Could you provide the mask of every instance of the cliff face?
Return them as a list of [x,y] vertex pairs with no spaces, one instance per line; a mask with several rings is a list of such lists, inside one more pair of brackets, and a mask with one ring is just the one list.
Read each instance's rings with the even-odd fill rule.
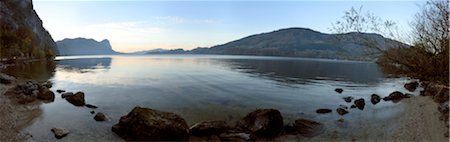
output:
[[48,31],[44,28],[41,20],[33,8],[32,0],[0,0],[0,49],[0,56],[5,57],[19,56],[26,57],[40,57],[44,56],[49,57],[57,53],[58,52],[54,41]]
[[117,52],[113,51],[109,41],[106,39],[100,42],[98,42],[92,39],[78,38],[74,38],[76,39],[66,39],[59,41],[56,42],[59,51],[59,55],[100,55],[117,54]]

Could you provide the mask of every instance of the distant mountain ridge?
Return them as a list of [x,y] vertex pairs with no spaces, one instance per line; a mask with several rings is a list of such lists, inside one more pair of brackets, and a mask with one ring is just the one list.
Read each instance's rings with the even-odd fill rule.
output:
[[[299,57],[316,58],[341,59],[358,60],[372,60],[377,58],[376,54],[367,55],[365,51],[369,49],[364,47],[364,42],[369,40],[378,47],[384,49],[406,44],[386,38],[378,34],[366,33],[327,34],[305,28],[288,28],[271,32],[252,35],[220,45],[213,46],[209,48],[196,48],[190,51],[184,51],[185,54],[216,54],[239,55],[279,56]],[[159,54],[180,54],[179,48],[176,53],[169,52],[162,52]]]
[[118,54],[118,52],[114,51],[111,46],[109,40],[106,39],[99,42],[93,39],[80,38],[76,38],[72,39],[67,38],[56,42],[59,51],[59,55],[101,55]]

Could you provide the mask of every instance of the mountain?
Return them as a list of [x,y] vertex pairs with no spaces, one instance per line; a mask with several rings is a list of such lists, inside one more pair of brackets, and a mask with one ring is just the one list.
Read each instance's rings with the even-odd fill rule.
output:
[[163,49],[154,49],[156,50],[151,50],[145,54],[183,54],[188,53],[183,49],[173,49],[169,50]]
[[168,51],[170,51],[165,49],[160,48],[149,50],[140,51],[132,52],[127,54],[143,55],[148,54],[159,53],[163,53]]
[[48,31],[44,28],[41,20],[33,8],[32,0],[0,0],[0,57],[3,58],[16,57],[33,58],[37,58],[52,57],[58,52],[54,41]]
[[56,42],[59,51],[59,55],[102,55],[119,54],[113,50],[110,44],[110,42],[106,39],[100,42],[97,41],[93,39],[79,38],[71,39],[66,39],[68,38]]
[[197,48],[186,53],[195,54],[219,54],[242,55],[278,56],[302,57],[315,58],[343,59],[360,60],[372,60],[376,58],[376,54],[367,55],[365,51],[369,49],[364,46],[366,42],[374,43],[378,47],[384,49],[401,45],[405,45],[405,44],[389,39],[377,34],[365,33],[328,34],[322,33],[306,28],[288,28],[266,33],[252,35],[244,38],[208,48]]

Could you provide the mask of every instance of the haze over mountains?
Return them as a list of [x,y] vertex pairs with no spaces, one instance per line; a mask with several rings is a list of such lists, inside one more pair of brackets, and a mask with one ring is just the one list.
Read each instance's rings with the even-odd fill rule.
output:
[[98,42],[93,39],[80,38],[77,38],[73,39],[66,39],[59,41],[56,42],[59,51],[59,55],[103,55],[118,54],[118,52],[115,52],[112,48],[110,44],[109,40],[106,39],[102,41]]
[[240,55],[278,56],[300,57],[317,58],[341,59],[362,60],[372,60],[376,58],[376,54],[369,55],[364,51],[369,49],[364,47],[365,43],[369,41],[378,47],[383,49],[407,45],[384,37],[378,34],[364,33],[331,34],[322,33],[306,28],[288,28],[266,33],[252,35],[244,38],[208,48],[197,48],[190,51],[180,51],[181,49],[172,50],[161,52],[152,52],[148,54],[217,54]]

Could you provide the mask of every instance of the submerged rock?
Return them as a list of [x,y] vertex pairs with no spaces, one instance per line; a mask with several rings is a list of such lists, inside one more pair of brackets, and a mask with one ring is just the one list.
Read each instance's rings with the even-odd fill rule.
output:
[[247,115],[238,122],[236,126],[239,129],[250,133],[260,137],[267,137],[269,138],[274,137],[279,135],[283,128],[283,118],[281,114],[278,110],[272,109],[257,109]]
[[83,106],[85,105],[84,92],[78,92],[73,95],[71,95],[65,96],[65,99],[70,103],[76,106]]
[[54,136],[58,139],[60,139],[68,135],[70,132],[69,130],[62,128],[52,128],[51,130],[54,134]]
[[346,109],[342,108],[337,108],[336,111],[338,114],[343,115],[347,114],[348,112]]
[[376,94],[372,94],[371,97],[371,103],[375,105],[376,104],[380,102],[381,101],[381,97],[380,96]]
[[329,113],[333,111],[330,109],[318,109],[317,108],[316,113]]
[[48,88],[52,88],[53,84],[52,82],[48,81],[45,82],[40,85],[43,86],[44,86]]
[[382,99],[385,101],[390,101],[397,102],[403,99],[404,98],[410,98],[410,96],[404,94],[398,91],[394,91],[396,92],[392,92],[389,96],[387,96],[384,98]]
[[343,97],[344,101],[348,103],[352,102],[353,98],[352,96],[346,96],[348,97]]
[[343,91],[343,89],[341,88],[337,88],[334,90],[338,93],[342,93]]
[[59,93],[63,93],[67,91],[59,89],[55,92]]
[[12,76],[2,73],[0,73],[0,83],[5,84],[10,84],[16,80],[16,78]]
[[61,96],[62,98],[66,98],[65,97],[74,95],[74,93],[70,92],[65,92],[67,93],[62,93]]
[[96,106],[91,104],[85,104],[86,107],[95,109],[99,107]]
[[41,86],[39,89],[37,96],[38,99],[50,101],[54,101],[55,98],[55,94],[46,87],[45,86]]
[[286,129],[288,134],[299,134],[306,137],[313,137],[323,133],[325,130],[325,126],[322,124],[318,122],[310,120],[304,119],[298,119],[293,122],[295,123],[290,123],[284,128]]
[[104,114],[100,112],[99,112],[94,116],[94,120],[99,121],[104,121],[108,120],[107,116]]
[[205,136],[214,135],[218,135],[222,133],[227,131],[230,128],[225,121],[202,121],[204,122],[200,122],[193,125],[190,129],[191,134],[197,136]]
[[414,92],[419,85],[420,84],[416,81],[412,81],[414,82],[406,83],[404,86],[404,88],[411,92]]
[[185,141],[189,140],[189,128],[185,120],[178,115],[172,113],[164,112],[147,108],[135,107],[132,111],[125,116],[121,117],[120,121],[112,127],[112,131],[121,137],[128,141]]
[[363,110],[365,106],[365,100],[362,98],[356,100],[355,99],[354,104],[358,109]]

